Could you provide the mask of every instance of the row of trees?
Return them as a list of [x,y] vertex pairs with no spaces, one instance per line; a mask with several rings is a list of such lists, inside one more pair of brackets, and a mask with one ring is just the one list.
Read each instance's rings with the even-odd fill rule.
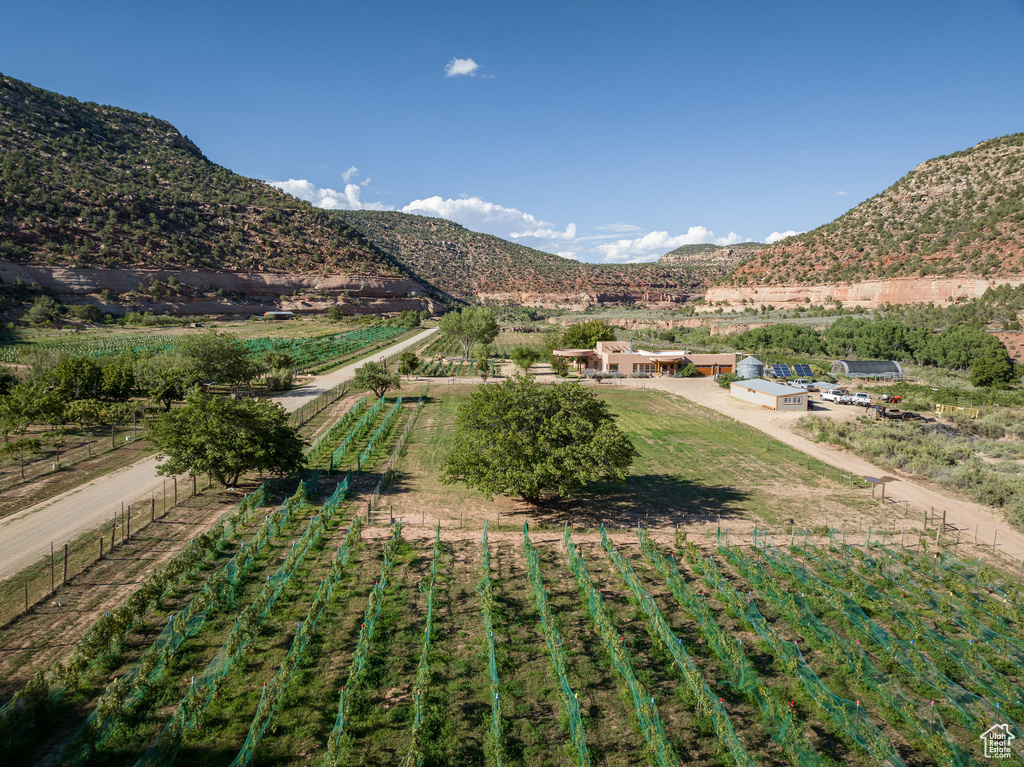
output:
[[72,423],[89,426],[121,421],[135,406],[125,407],[133,396],[141,396],[169,411],[173,402],[184,399],[190,389],[202,383],[211,382],[237,387],[247,385],[265,373],[281,387],[290,379],[291,358],[281,352],[269,352],[254,360],[237,338],[212,331],[187,337],[174,353],[163,352],[138,356],[129,352],[97,358],[44,349],[35,351],[30,357],[28,376],[22,381],[9,370],[0,375],[0,432],[6,444],[12,434],[23,434],[30,425]]
[[[966,370],[979,365],[986,373],[978,379],[991,383],[1009,382],[1013,377],[1013,367],[1005,345],[995,336],[976,326],[968,324],[952,324],[937,333],[920,326],[913,327],[896,320],[842,317],[822,332],[809,327],[780,323],[746,331],[730,338],[729,343],[736,348],[744,348],[759,353],[776,351],[811,356],[819,356],[891,359],[957,370]],[[988,371],[997,371],[994,379]]]

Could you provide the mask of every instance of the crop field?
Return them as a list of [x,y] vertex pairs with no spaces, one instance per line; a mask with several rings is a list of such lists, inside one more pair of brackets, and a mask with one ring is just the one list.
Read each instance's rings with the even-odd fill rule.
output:
[[[598,485],[575,503],[534,511],[436,480],[455,411],[469,387],[444,387],[438,396],[406,390],[397,398],[348,400],[308,449],[315,476],[282,492],[263,485],[93,626],[64,661],[30,679],[0,710],[0,748],[6,765],[406,765],[966,765],[984,763],[981,735],[995,725],[1024,723],[1024,603],[1016,581],[981,562],[889,545],[849,545],[841,517],[869,513],[859,495],[763,435],[688,402],[655,392],[602,391],[641,453],[626,487]],[[368,525],[362,496],[407,437],[407,452],[388,498],[404,521]],[[782,530],[781,516],[809,519],[815,507],[828,509],[834,521],[810,542]],[[698,546],[674,525],[700,519],[714,535]],[[1010,763],[1024,759],[1015,744]]]
[[691,545],[674,554],[644,534],[575,533],[496,533],[493,539],[407,532],[397,523],[386,537],[368,530],[342,506],[311,506],[302,490],[274,512],[252,504],[189,551],[189,562],[96,625],[72,661],[46,681],[39,677],[3,710],[0,733],[9,765],[57,758],[68,764],[525,764],[976,764],[981,733],[993,725],[1024,720],[1024,612],[992,572],[972,564],[875,547],[723,546],[708,552]]
[[[286,353],[291,357],[294,369],[303,370],[387,340],[406,332],[406,328],[375,326],[344,332],[331,331],[314,336],[296,337],[271,336],[245,339],[242,342],[251,356],[257,357],[266,352]],[[132,354],[174,352],[183,340],[183,335],[115,335],[78,340],[70,340],[39,345],[34,348],[81,356],[100,357],[127,352]],[[3,346],[0,350],[0,362],[16,363],[22,361],[23,347]]]

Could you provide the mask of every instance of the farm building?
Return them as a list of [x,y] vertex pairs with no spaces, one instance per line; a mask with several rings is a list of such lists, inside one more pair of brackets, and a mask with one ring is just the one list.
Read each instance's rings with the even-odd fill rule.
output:
[[266,311],[263,315],[263,318],[267,320],[280,321],[291,319],[295,316],[295,313],[291,311],[274,310],[270,311]]
[[654,375],[672,375],[692,363],[701,375],[708,376],[734,372],[737,354],[703,354],[680,350],[660,351],[633,350],[631,341],[598,341],[593,349],[559,349],[553,351],[553,355],[575,359],[580,366],[602,373],[617,373],[624,375],[643,373]]
[[730,386],[730,393],[736,398],[774,410],[781,411],[805,411],[809,409],[810,393],[762,379],[734,381]]
[[831,370],[833,375],[841,375],[856,379],[877,379],[900,380],[905,376],[899,363],[892,360],[885,361],[879,360],[856,361],[844,360],[838,360],[833,362]]

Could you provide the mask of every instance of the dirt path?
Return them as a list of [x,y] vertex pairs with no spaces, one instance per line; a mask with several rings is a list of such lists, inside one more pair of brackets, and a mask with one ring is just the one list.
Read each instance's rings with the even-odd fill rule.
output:
[[[891,477],[895,480],[886,484],[885,497],[900,504],[889,508],[901,508],[903,500],[909,501],[908,525],[922,525],[924,511],[934,508],[937,513],[947,512],[947,523],[963,529],[964,540],[972,540],[976,529],[978,542],[991,547],[995,534],[998,551],[1019,563],[1024,557],[1024,536],[1012,529],[999,512],[914,480],[903,473],[883,469],[850,453],[823,443],[817,443],[794,432],[795,423],[805,412],[775,412],[734,398],[710,379],[702,378],[682,379],[656,378],[652,379],[622,379],[617,385],[626,387],[656,389],[677,394],[759,430],[780,441],[828,464],[860,476]],[[814,413],[820,416],[848,420],[863,414],[862,408],[816,402]]]
[[[162,490],[165,478],[156,474],[157,459],[151,456],[0,520],[0,580],[10,577],[50,552],[51,541],[56,549],[80,535],[109,521],[115,512],[120,510],[122,500],[126,505],[150,498]],[[351,379],[362,362],[358,362],[316,378],[308,385],[274,399],[290,412],[340,383]],[[436,331],[433,327],[382,351],[380,355],[393,354],[421,341]]]

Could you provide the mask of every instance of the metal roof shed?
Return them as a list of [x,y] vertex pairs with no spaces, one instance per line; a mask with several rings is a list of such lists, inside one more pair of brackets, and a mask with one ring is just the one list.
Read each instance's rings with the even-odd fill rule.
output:
[[777,411],[807,411],[810,393],[762,379],[751,379],[730,383],[730,394],[739,399]]
[[869,379],[880,379],[899,380],[904,377],[904,373],[899,363],[893,360],[884,361],[878,360],[864,360],[860,361],[838,360],[832,363],[832,375],[843,375],[850,378]]

